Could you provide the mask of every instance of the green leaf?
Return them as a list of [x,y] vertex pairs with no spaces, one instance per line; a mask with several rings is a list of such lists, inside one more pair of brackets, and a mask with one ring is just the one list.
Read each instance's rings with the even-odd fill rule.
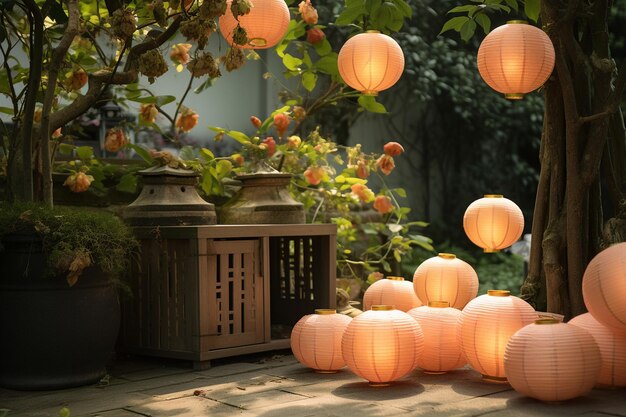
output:
[[194,148],[188,145],[182,147],[179,151],[179,158],[185,161],[190,161],[196,159],[194,152]]
[[387,113],[386,109],[383,104],[377,102],[374,96],[366,95],[362,95],[358,99],[359,105],[368,111],[375,113]]
[[231,137],[237,141],[242,144],[246,144],[251,142],[250,138],[244,133],[239,131],[229,130],[225,130],[224,132]]
[[299,66],[303,64],[302,60],[291,55],[286,53],[283,58],[282,61],[283,61],[283,65],[288,69],[294,71],[299,70]]
[[535,22],[538,20],[541,8],[541,4],[540,0],[526,0],[525,3],[524,7],[524,11],[527,17],[531,20]]
[[397,195],[403,198],[406,198],[407,196],[407,194],[404,188],[397,188],[393,190]]
[[461,39],[466,42],[474,35],[476,27],[476,21],[472,20],[468,20],[461,28],[460,33]]
[[311,68],[313,64],[311,59],[307,51],[305,49],[302,60],[304,64],[305,64],[307,68]]
[[231,172],[233,167],[232,163],[228,160],[226,160],[222,159],[217,162],[215,171],[216,173],[216,177],[221,180],[222,179]]
[[91,146],[81,146],[76,148],[76,153],[79,158],[85,160],[90,159],[94,156],[93,149]]
[[200,151],[201,156],[202,156],[208,161],[215,159],[215,157],[212,151],[206,148],[201,148]]
[[506,4],[510,7],[517,12],[519,7],[518,4],[517,0],[505,0]]
[[464,6],[459,6],[455,7],[447,12],[448,14],[453,13],[471,12],[480,7],[476,5],[462,5]]
[[367,10],[365,8],[364,2],[359,2],[362,4],[356,4],[352,6],[347,6],[340,14],[337,18],[335,22],[336,26],[344,26],[349,25],[353,23],[360,17],[367,14]]
[[0,106],[0,112],[5,114],[12,115],[14,113],[12,108],[4,107]]
[[141,158],[149,165],[153,164],[153,159],[150,155],[150,151],[142,146],[134,144],[130,143],[132,144],[126,145],[128,146]]
[[115,187],[115,189],[122,192],[133,193],[137,191],[138,182],[137,177],[134,173],[126,173],[120,178],[119,182]]
[[315,63],[315,67],[318,71],[332,76],[339,74],[338,67],[337,58],[338,60],[338,53],[332,52],[326,55],[321,58]]
[[175,101],[177,97],[169,95],[164,95],[166,96],[157,96],[156,104],[160,107],[165,106],[165,105]]
[[446,22],[440,32],[439,35],[447,31],[452,30],[459,32],[465,23],[470,20],[469,17],[465,16],[459,16],[451,19]]
[[324,38],[323,40],[314,44],[314,47],[317,53],[320,57],[323,57],[327,55],[331,52],[332,52],[332,47],[328,39]]
[[482,28],[485,34],[488,34],[490,31],[491,21],[489,17],[484,13],[480,13],[476,15],[475,15],[474,19]]
[[76,146],[64,143],[61,143],[59,146],[58,150],[61,154],[66,155],[72,155],[73,151],[74,151],[75,147]]
[[307,91],[312,92],[316,85],[317,81],[317,74],[311,71],[305,71],[302,75],[302,84]]
[[412,17],[413,11],[411,7],[403,0],[393,0],[393,2],[398,8],[401,12],[403,16],[403,17],[410,18]]

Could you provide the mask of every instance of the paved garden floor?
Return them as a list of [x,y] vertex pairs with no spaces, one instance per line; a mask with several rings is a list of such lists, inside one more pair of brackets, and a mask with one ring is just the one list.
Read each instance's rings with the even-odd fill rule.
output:
[[193,371],[189,362],[134,357],[118,360],[111,370],[111,375],[96,385],[66,390],[38,392],[23,392],[0,389],[0,409],[9,409],[7,417],[27,416],[32,417],[57,416],[61,407],[68,407],[72,416],[132,417],[147,416],[209,416],[213,417],[242,416],[281,416],[288,417],[311,416],[327,417],[412,416],[574,416],[592,417],[626,416],[626,389],[595,389],[588,396],[560,404],[548,404],[522,397],[505,384],[493,384],[482,382],[479,375],[472,370],[464,369],[443,375],[427,375],[417,371],[387,388],[374,388],[347,370],[334,374],[317,374],[299,364],[287,350],[214,361],[210,369],[203,371]]

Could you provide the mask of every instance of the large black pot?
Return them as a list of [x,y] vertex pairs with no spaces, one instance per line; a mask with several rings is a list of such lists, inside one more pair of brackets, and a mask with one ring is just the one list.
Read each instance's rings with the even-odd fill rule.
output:
[[108,277],[98,269],[88,268],[80,277],[77,284],[70,288],[63,276],[52,277],[44,275],[45,256],[42,252],[41,242],[36,233],[27,233],[10,234],[3,239],[4,250],[0,254],[0,322],[0,385],[7,388],[26,390],[55,389],[66,388],[89,384],[99,381],[106,373],[106,364],[111,359],[119,328],[120,310],[116,291]]

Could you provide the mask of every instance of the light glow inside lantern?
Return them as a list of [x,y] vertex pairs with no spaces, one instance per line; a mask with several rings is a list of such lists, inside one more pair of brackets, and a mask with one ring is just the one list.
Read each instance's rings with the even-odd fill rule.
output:
[[413,285],[410,281],[406,281],[401,277],[396,277],[390,276],[377,281],[368,288],[365,293],[363,299],[363,305],[365,310],[370,309],[372,305],[392,305],[397,309],[406,312],[414,308],[423,305],[414,292]]
[[[253,0],[251,10],[247,15],[239,16],[239,25],[246,30],[249,42],[247,45],[234,45],[238,47],[248,49],[266,49],[275,46],[283,37],[287,31],[290,20],[290,15],[289,10],[284,0]],[[233,42],[233,31],[237,25],[237,21],[230,10],[232,0],[227,0],[227,12],[219,18],[219,28],[222,35],[231,46]]]
[[515,203],[501,195],[494,194],[490,194],[471,203],[466,210],[463,220],[463,226],[466,234],[471,241],[478,246],[484,249],[485,252],[497,252],[510,246],[518,240],[523,233],[524,225],[524,220],[522,211]]

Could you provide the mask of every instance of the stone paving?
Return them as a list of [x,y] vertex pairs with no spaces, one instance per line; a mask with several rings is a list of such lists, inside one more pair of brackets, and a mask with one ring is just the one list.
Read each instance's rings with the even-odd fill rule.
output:
[[210,370],[194,371],[189,363],[184,362],[134,357],[117,361],[111,370],[111,375],[97,385],[65,390],[37,392],[23,392],[0,389],[0,409],[9,410],[6,417],[57,417],[61,408],[68,407],[72,417],[87,416],[116,417],[171,416],[187,417],[206,416],[312,417],[443,416],[447,417],[466,416],[522,417],[537,416],[626,417],[626,388],[594,390],[587,396],[560,404],[548,404],[520,396],[507,384],[494,384],[481,381],[479,374],[469,369],[462,369],[443,375],[427,375],[418,370],[389,387],[375,389],[346,369],[336,374],[317,374],[299,364],[287,350],[263,355],[247,356],[214,361]]

